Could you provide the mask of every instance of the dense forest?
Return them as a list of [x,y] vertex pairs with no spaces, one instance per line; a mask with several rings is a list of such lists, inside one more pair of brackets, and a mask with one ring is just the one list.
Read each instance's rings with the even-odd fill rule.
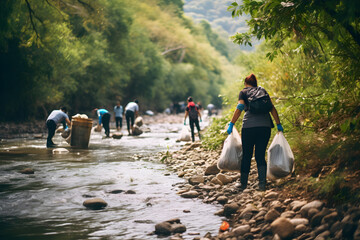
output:
[[26,0],[6,0],[1,8],[0,49],[0,74],[2,87],[0,91],[2,112],[0,121],[13,120],[44,119],[51,110],[62,105],[68,106],[71,115],[80,112],[87,112],[96,107],[112,108],[118,99],[124,104],[135,98],[139,99],[141,110],[162,111],[174,101],[183,101],[191,94],[195,100],[206,104],[211,102],[221,107],[221,100],[218,96],[224,83],[231,78],[236,68],[229,61],[229,51],[226,43],[215,33],[206,21],[196,24],[183,14],[183,2],[179,0],[156,0],[144,1],[110,0],[99,1],[51,0],[38,1]]
[[[238,92],[243,86],[243,79],[252,72],[257,76],[260,84],[268,90],[279,113],[286,135],[295,154],[296,166],[294,176],[300,176],[294,182],[298,189],[291,184],[290,190],[300,190],[326,198],[330,201],[339,203],[351,200],[358,201],[360,194],[360,187],[358,183],[360,179],[360,144],[359,140],[360,124],[360,2],[347,0],[337,1],[324,1],[320,0],[306,1],[297,0],[284,2],[275,0],[265,1],[245,0],[241,2],[235,0],[228,8],[235,19],[243,14],[251,17],[248,21],[249,31],[231,36],[235,44],[252,45],[252,40],[266,40],[252,52],[243,52],[233,61],[243,68],[243,74],[236,87],[228,88],[224,98],[231,108],[222,119],[218,119],[209,131],[206,143],[211,148],[219,148],[226,136],[220,132],[230,120],[237,103]],[[241,128],[241,121],[237,121],[238,127]],[[291,183],[284,181],[284,185]]]

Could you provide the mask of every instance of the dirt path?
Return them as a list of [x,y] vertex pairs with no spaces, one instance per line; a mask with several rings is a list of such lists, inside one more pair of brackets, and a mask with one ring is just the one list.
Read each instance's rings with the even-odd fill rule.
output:
[[[266,192],[257,191],[257,171],[254,163],[252,166],[247,189],[241,192],[237,189],[240,173],[220,172],[216,166],[220,151],[208,151],[202,148],[201,143],[197,143],[187,145],[181,150],[173,153],[169,156],[164,158],[164,162],[175,170],[179,177],[186,178],[187,182],[179,187],[178,193],[181,197],[202,199],[204,203],[219,203],[224,206],[215,213],[225,217],[230,224],[230,229],[215,236],[208,235],[201,237],[197,237],[193,239],[232,239],[299,239],[360,239],[360,208],[349,205],[345,205],[330,209],[323,201],[290,196],[274,183],[268,183]],[[171,239],[181,239],[181,234],[178,234]],[[213,226],[218,229],[221,226]]]

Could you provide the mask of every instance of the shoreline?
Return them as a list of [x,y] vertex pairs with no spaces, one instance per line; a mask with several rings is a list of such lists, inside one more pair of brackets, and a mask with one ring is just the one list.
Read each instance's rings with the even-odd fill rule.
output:
[[[230,224],[229,231],[220,232],[215,236],[208,234],[202,237],[195,237],[194,240],[243,239],[314,239],[319,240],[324,239],[360,239],[360,208],[349,204],[334,207],[330,207],[323,201],[306,196],[294,196],[282,188],[281,184],[267,181],[267,190],[263,192],[257,190],[258,178],[255,160],[253,158],[249,177],[248,188],[240,192],[236,186],[239,181],[240,173],[232,172],[224,172],[217,169],[216,165],[221,151],[212,151],[204,149],[200,142],[186,144],[182,149],[171,153],[163,154],[162,161],[181,177],[188,181],[178,186],[178,195],[185,198],[197,198],[208,204],[215,203],[221,204],[222,208],[214,214],[225,217]],[[181,240],[181,233],[174,236]],[[221,223],[214,227],[219,228]],[[287,178],[295,178],[290,176]]]

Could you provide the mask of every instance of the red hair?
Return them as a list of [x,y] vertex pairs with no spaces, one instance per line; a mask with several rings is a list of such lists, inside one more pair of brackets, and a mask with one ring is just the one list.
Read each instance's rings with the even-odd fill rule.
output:
[[255,75],[253,74],[250,75],[245,78],[245,83],[248,85],[250,85],[254,87],[257,87],[257,80]]

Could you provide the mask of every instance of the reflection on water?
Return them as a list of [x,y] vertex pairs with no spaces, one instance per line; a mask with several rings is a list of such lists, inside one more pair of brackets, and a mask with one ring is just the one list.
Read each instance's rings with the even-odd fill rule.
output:
[[[152,131],[138,137],[126,136],[119,140],[113,139],[102,139],[104,134],[92,133],[89,149],[76,149],[68,148],[69,154],[53,155],[51,150],[45,148],[45,139],[21,139],[5,141],[0,143],[0,239],[155,239],[156,236],[147,235],[153,231],[155,223],[178,217],[188,230],[184,233],[184,239],[194,239],[189,233],[200,233],[202,237],[208,232],[215,234],[222,220],[213,214],[220,206],[204,204],[199,200],[184,199],[176,195],[176,184],[185,180],[179,178],[162,164],[147,160],[157,152],[167,150],[177,150],[181,145],[175,142],[179,134],[169,132],[175,128],[181,129],[181,125],[157,124],[150,127]],[[81,204],[89,197],[101,197],[108,203],[108,207],[102,210],[96,211],[85,209]],[[19,174],[20,169],[29,168],[35,169],[35,174],[31,175]],[[59,136],[55,136],[54,142],[59,143],[60,147],[68,147],[67,143]],[[141,160],[133,159],[134,154],[141,155]],[[137,194],[125,194],[126,190],[133,190]],[[117,194],[109,193],[115,190],[124,190]],[[190,209],[190,213],[183,212]]]

